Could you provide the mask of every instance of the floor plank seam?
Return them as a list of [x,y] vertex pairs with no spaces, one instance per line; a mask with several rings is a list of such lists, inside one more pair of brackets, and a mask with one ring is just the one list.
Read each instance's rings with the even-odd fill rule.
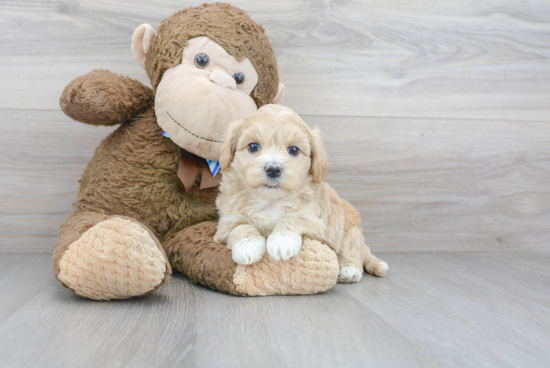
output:
[[[529,123],[550,123],[550,120],[544,119],[537,119],[519,120],[515,119],[493,118],[478,117],[466,118],[447,117],[443,116],[439,117],[427,116],[403,116],[381,115],[348,115],[306,114],[301,114],[302,117],[307,118],[309,117],[314,118],[348,118],[352,119],[355,118],[376,119],[407,120],[432,121],[470,121],[491,122],[514,123],[522,124]],[[27,111],[40,112],[62,112],[61,109],[25,108],[24,109],[18,108],[0,108],[0,111],[19,111],[23,112]],[[68,116],[67,119],[71,119]]]

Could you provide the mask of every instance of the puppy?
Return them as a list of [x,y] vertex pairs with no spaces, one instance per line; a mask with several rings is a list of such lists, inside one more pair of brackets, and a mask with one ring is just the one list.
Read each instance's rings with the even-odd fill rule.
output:
[[359,282],[365,269],[368,273],[378,276],[385,276],[389,265],[372,255],[364,240],[358,212],[346,201],[340,198],[330,186],[323,182],[327,168],[327,157],[318,130],[313,130],[291,109],[278,105],[265,105],[249,117],[230,126],[229,133],[221,149],[220,166],[223,173],[219,196],[216,201],[220,218],[214,240],[220,243],[226,243],[232,251],[232,258],[237,264],[248,265],[259,261],[266,251],[273,259],[286,261],[298,254],[301,248],[303,236],[321,239],[337,253],[340,269],[339,282]]

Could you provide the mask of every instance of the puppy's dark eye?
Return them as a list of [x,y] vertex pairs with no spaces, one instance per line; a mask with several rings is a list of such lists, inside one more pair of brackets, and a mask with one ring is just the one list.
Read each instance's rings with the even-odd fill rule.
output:
[[298,155],[299,151],[299,149],[295,146],[290,146],[288,149],[288,153],[291,155],[295,156]]
[[197,67],[202,69],[203,68],[207,67],[209,64],[209,59],[208,55],[204,53],[201,53],[195,56],[195,63]]
[[239,85],[243,83],[244,79],[244,74],[240,73],[235,73],[233,76],[233,77],[235,80],[237,85]]
[[250,143],[248,146],[248,150],[250,153],[254,153],[259,151],[260,147],[257,143]]

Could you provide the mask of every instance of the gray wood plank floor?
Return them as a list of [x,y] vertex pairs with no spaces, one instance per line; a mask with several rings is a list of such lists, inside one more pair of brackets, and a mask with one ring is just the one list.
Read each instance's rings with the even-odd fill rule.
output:
[[0,367],[120,367],[124,366],[141,367],[253,367],[546,367],[550,365],[550,252],[478,252],[474,253],[379,253],[392,266],[387,278],[377,278],[366,275],[358,285],[337,285],[324,294],[310,296],[245,298],[226,295],[194,284],[180,274],[174,275],[166,286],[148,297],[116,302],[95,302],[80,298],[63,289],[52,277],[49,254],[0,254]]
[[87,126],[72,121],[59,111],[58,98],[66,84],[76,77],[100,67],[149,83],[146,75],[130,55],[130,40],[134,28],[142,23],[158,24],[174,11],[204,2],[160,0],[117,1],[73,0],[51,1],[3,0],[0,9],[0,367],[233,367],[550,367],[550,58],[550,2],[546,0],[474,1],[432,0],[375,0],[231,1],[264,25],[277,55],[281,79],[287,86],[284,102],[323,131],[330,160],[328,182],[360,210],[368,244],[390,264],[390,273],[383,280],[366,275],[359,285],[337,285],[326,293],[314,296],[250,298],[233,297],[201,287],[178,274],[152,296],[104,304],[75,297],[54,280],[50,258],[59,226],[71,211],[81,173],[99,143],[113,128]]

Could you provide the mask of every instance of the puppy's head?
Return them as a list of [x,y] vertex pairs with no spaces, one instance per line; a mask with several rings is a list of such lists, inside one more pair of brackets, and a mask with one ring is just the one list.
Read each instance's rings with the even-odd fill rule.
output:
[[228,135],[221,149],[220,164],[222,172],[229,174],[241,181],[250,189],[259,191],[259,194],[273,198],[285,196],[311,182],[318,183],[322,182],[326,176],[327,160],[322,139],[319,134],[318,130],[313,130],[291,109],[278,105],[265,105],[249,117],[230,126]]

